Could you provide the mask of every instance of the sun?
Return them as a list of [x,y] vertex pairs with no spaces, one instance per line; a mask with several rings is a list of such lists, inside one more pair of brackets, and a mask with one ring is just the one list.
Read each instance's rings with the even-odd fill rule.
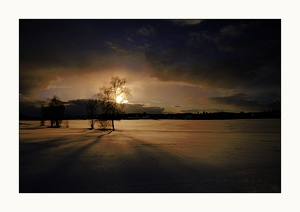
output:
[[128,100],[124,99],[125,98],[121,95],[120,95],[116,97],[116,102],[120,104],[122,103],[125,104],[123,103],[128,103]]
[[123,101],[123,97],[120,95],[116,97],[116,101],[117,103],[121,103]]

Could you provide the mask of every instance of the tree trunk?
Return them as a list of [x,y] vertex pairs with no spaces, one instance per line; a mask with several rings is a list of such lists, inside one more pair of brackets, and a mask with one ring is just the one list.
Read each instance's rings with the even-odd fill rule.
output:
[[112,130],[115,131],[114,124],[114,119],[112,119]]
[[94,114],[92,109],[91,114],[91,129],[94,129],[94,119],[93,121]]
[[114,118],[115,112],[113,108],[112,119],[112,130],[115,131],[114,124]]
[[54,121],[56,122],[56,127],[58,128],[60,125],[59,120]]

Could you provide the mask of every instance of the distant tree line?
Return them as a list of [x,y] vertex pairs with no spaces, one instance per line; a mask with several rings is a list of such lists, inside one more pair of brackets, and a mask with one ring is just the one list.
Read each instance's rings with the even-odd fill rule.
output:
[[191,113],[182,113],[170,114],[172,113],[166,114],[154,114],[138,113],[134,113],[122,114],[121,119],[129,119],[127,120],[136,119],[166,119],[187,120],[216,120],[237,119],[276,119],[281,118],[281,111],[279,110],[268,110],[270,111],[254,112],[241,112],[237,113],[233,112],[213,112]]

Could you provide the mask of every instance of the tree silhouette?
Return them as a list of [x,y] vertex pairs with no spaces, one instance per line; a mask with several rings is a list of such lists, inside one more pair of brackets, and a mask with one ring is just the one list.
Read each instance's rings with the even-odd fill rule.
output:
[[94,126],[96,113],[100,105],[100,101],[97,99],[89,99],[86,104],[86,109],[89,120],[90,118],[91,129],[94,129]]
[[52,128],[55,124],[55,127],[60,127],[60,125],[62,121],[64,115],[65,107],[62,101],[60,101],[58,97],[54,95],[52,99],[51,98],[49,105],[48,103],[48,108],[50,120],[51,126]]
[[104,87],[100,88],[100,93],[98,93],[99,101],[100,99],[100,105],[103,111],[106,116],[110,117],[112,125],[112,130],[115,131],[114,122],[116,116],[121,113],[124,107],[124,103],[128,100],[127,99],[131,97],[131,93],[130,89],[125,86],[127,82],[125,78],[121,78],[117,76],[115,76],[111,78],[110,86],[108,87]]
[[48,107],[43,104],[41,104],[41,115],[40,126],[45,126],[45,120],[47,119],[48,113]]

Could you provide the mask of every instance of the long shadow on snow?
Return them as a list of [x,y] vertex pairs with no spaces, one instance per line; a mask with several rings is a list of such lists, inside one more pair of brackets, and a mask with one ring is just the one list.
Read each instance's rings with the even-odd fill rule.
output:
[[[19,186],[20,193],[49,193],[56,192],[54,193],[61,192],[77,192],[83,180],[79,174],[80,172],[83,176],[85,171],[84,167],[80,167],[80,162],[81,162],[79,157],[82,153],[86,151],[96,144],[101,140],[102,136],[107,135],[105,134],[99,136],[93,141],[73,151],[69,154],[62,157],[55,165],[55,167],[44,172],[37,176],[27,177],[25,173],[23,177],[20,171],[20,188]],[[74,169],[82,169],[82,172],[74,171]],[[39,162],[43,164],[43,160]]]
[[183,156],[173,154],[159,147],[159,145],[150,143],[126,135],[122,135],[128,138],[135,153],[131,155],[125,155],[119,159],[121,163],[110,176],[111,182],[106,184],[99,192],[109,192],[126,193],[130,192],[137,193],[204,193],[215,193],[256,192],[272,192],[272,180],[263,178],[264,176],[253,174],[243,177],[236,175],[230,170],[225,169],[212,166],[200,161],[192,162]]
[[[199,163],[195,164],[188,164],[184,158],[169,153],[157,146],[135,138],[123,135],[124,136],[130,139],[135,153],[132,155],[127,155],[120,158],[121,164],[120,166],[116,167],[115,173],[111,173],[111,185],[107,184],[106,185],[102,192],[111,192],[126,193],[130,192],[139,193],[149,193],[153,192],[166,193],[173,192],[177,193],[204,192],[222,192],[223,185],[214,180],[219,173],[220,175],[220,170],[214,169],[204,164]],[[228,192],[232,191],[231,187],[227,191]]]
[[56,167],[43,175],[23,182],[20,181],[20,192],[86,192],[91,193],[95,192],[116,193],[127,193],[131,192],[136,193],[167,193],[171,192],[173,193],[232,192],[240,192],[245,190],[242,186],[247,187],[247,184],[236,183],[236,179],[228,173],[224,173],[224,171],[210,166],[199,161],[196,163],[190,163],[182,156],[178,156],[170,153],[156,145],[125,135],[121,135],[129,138],[130,147],[134,148],[134,154],[122,154],[118,155],[114,164],[114,168],[97,171],[91,170],[90,166],[84,167],[79,157],[84,152],[101,140],[102,135],[93,141],[77,149],[61,159]]

